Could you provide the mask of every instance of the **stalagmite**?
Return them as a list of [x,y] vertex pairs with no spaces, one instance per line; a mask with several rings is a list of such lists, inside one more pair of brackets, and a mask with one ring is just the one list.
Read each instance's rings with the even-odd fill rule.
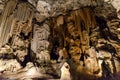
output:
[[70,70],[69,72],[70,68],[70,67],[68,63],[66,62],[65,62],[62,67],[61,70],[61,75],[60,80],[73,80],[71,79]]

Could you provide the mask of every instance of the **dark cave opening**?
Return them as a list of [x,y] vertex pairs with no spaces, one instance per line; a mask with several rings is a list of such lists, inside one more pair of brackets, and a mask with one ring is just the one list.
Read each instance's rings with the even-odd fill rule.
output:
[[[25,55],[25,57],[24,57],[24,61],[21,63],[22,66],[25,67],[28,62],[35,62],[31,59],[31,49],[30,49],[30,46],[28,47],[28,54],[27,55]],[[29,44],[30,45],[30,44]]]
[[21,31],[20,33],[21,39],[25,40],[29,39],[32,33],[33,32],[29,32],[28,35],[24,35],[26,34]]
[[52,48],[50,56],[52,60],[57,60],[59,56],[58,50],[59,44],[60,46],[59,39],[57,38],[53,38],[53,41]]
[[117,43],[120,43],[120,39],[118,38],[117,34],[116,34],[110,30],[110,29],[107,24],[107,20],[103,17],[99,17],[97,16],[95,17],[98,27],[99,25],[100,34],[101,38],[103,38],[109,41],[112,40],[113,40]]
[[99,26],[100,33],[101,37],[102,37],[107,40],[109,40],[108,37],[109,35],[110,37],[110,33],[111,34],[109,29],[107,25],[107,22],[104,17],[100,17],[96,16],[95,18],[98,26]]

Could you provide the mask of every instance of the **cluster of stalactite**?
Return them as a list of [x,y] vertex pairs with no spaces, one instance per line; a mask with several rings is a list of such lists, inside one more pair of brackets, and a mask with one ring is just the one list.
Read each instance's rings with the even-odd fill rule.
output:
[[[42,75],[39,73],[44,73],[42,74],[48,73],[50,74],[55,71],[52,71],[52,67],[48,64],[50,64],[50,53],[48,49],[49,45],[48,39],[50,34],[50,31],[49,26],[47,21],[46,21],[42,23],[39,22],[34,15],[34,13],[40,15],[39,13],[35,13],[35,7],[26,1],[16,0],[9,0],[6,5],[1,15],[0,32],[0,62],[1,60],[0,67],[0,71],[4,77],[9,79],[10,78],[14,79],[25,78],[29,75],[32,75],[27,73],[32,73],[33,78],[37,76],[38,77],[40,77]],[[23,77],[20,76],[22,75],[11,76],[11,71],[13,75],[17,74],[22,73]],[[43,77],[47,78],[47,75],[43,75],[42,76]],[[37,69],[36,71],[36,67],[40,67]],[[32,66],[33,68],[30,67]],[[10,64],[7,64],[8,63]],[[33,73],[34,72],[36,73]],[[9,75],[6,75],[7,74]]]
[[51,36],[52,39],[51,40],[53,44],[52,45],[52,51],[51,55],[54,56],[51,58],[56,59],[56,58],[59,59],[56,56],[55,58],[53,57],[58,55],[61,56],[57,51],[57,50],[60,51],[60,50],[65,48],[67,53],[67,56],[65,52],[63,52],[63,56],[62,54],[63,59],[67,60],[71,60],[70,63],[73,61],[75,63],[71,65],[74,69],[75,69],[75,68],[74,64],[78,64],[77,67],[81,67],[79,70],[76,68],[75,72],[82,72],[82,66],[83,68],[85,64],[85,68],[88,68],[88,65],[91,65],[91,67],[95,67],[94,69],[90,68],[88,71],[88,73],[90,69],[92,69],[91,72],[92,73],[99,69],[98,68],[97,61],[95,57],[93,57],[93,61],[94,60],[92,64],[87,62],[87,58],[92,56],[96,54],[94,51],[94,53],[90,53],[90,50],[89,50],[92,45],[91,44],[95,42],[90,43],[92,39],[91,37],[90,39],[90,35],[92,35],[92,31],[97,27],[94,14],[92,9],[88,7],[77,10],[73,11],[72,11],[65,15],[61,15],[52,19],[52,23],[51,27],[52,31]]
[[[61,80],[65,80],[63,79],[70,80],[70,79],[77,80],[85,80],[90,79],[88,80],[96,79],[100,78],[100,80],[104,79],[108,79],[117,80],[118,76],[117,76],[120,72],[119,66],[120,58],[120,30],[120,21],[114,8],[110,4],[106,3],[100,6],[100,5],[96,7],[91,5],[96,3],[97,5],[98,0],[89,0],[88,4],[83,7],[78,6],[75,1],[73,8],[68,9],[68,7],[65,9],[60,6],[65,3],[61,2],[63,1],[58,1],[61,5],[58,6],[58,11],[53,9],[57,6],[52,6],[48,3],[43,1],[39,1],[37,2],[31,0],[27,1],[21,0],[8,0],[4,9],[1,15],[0,21],[0,71],[4,77],[15,79],[22,77],[24,77],[20,79],[29,79],[29,75],[31,78],[38,77],[47,77],[52,78],[56,76],[60,78],[61,75]],[[16,73],[21,73],[24,72],[22,76],[18,75],[15,78]],[[72,0],[70,2],[65,4],[65,6],[72,3]],[[14,76],[8,74],[12,73],[10,72],[14,72]],[[69,76],[64,76],[65,73]],[[81,5],[83,6],[84,1]],[[58,2],[53,2],[56,3]]]
[[4,77],[4,74],[10,74],[12,72],[16,72],[26,66],[26,65],[29,60],[28,58],[30,50],[30,38],[32,27],[32,22],[34,10],[34,7],[27,2],[23,2],[16,0],[9,0],[6,4],[6,5],[1,15],[0,24],[0,71],[3,75]]
[[[51,55],[52,59],[56,59],[58,62],[62,55],[62,57],[63,61],[64,59],[70,64],[71,68],[71,72],[74,77],[72,78],[76,80],[81,79],[87,79],[86,75],[90,75],[92,76],[88,78],[91,79],[98,77],[102,77],[99,79],[118,79],[119,70],[118,66],[120,65],[119,63],[120,59],[119,55],[119,20],[116,13],[111,13],[107,12],[105,13],[101,11],[103,11],[108,9],[108,8],[112,10],[111,12],[115,12],[115,10],[109,3],[106,7],[106,2],[103,6],[94,8],[87,7],[83,8],[73,11],[67,12],[69,13],[65,15],[61,15],[52,18],[51,29],[52,30],[51,35],[52,50]],[[63,54],[61,55],[59,51],[62,49],[63,50]],[[79,75],[85,76],[84,77],[84,78],[80,76],[80,78]],[[99,14],[99,9],[101,9]]]
[[[95,18],[93,14],[92,16],[93,11],[89,8],[84,8],[74,11],[72,11],[65,15],[61,15],[52,19],[53,20],[52,24],[54,25],[51,26],[52,32],[51,34],[52,38],[53,47],[55,47],[57,51],[57,48],[66,48],[67,52],[68,52],[72,59],[74,59],[74,56],[80,56],[81,54],[85,54],[87,55],[89,53],[88,50],[90,47],[90,36],[89,36],[91,31],[90,30],[94,29],[96,26]],[[76,59],[78,60],[81,58]]]

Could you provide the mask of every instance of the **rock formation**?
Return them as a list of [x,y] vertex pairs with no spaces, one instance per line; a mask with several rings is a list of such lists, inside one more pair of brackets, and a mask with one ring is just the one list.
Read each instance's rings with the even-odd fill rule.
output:
[[10,80],[16,79],[25,80],[44,80],[50,80],[48,79],[55,80],[85,80],[120,80],[120,68],[119,70],[120,62],[120,15],[120,11],[119,0],[50,0],[52,1],[46,0],[0,0],[0,73],[1,79]]

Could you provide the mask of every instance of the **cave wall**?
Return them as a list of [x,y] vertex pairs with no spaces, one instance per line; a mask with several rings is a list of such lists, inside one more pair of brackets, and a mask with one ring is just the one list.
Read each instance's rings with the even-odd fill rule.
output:
[[[120,23],[118,14],[113,6],[109,2],[105,2],[102,0],[79,0],[73,1],[75,0],[66,1],[68,0],[60,1],[53,1],[43,0],[45,1],[39,0],[40,1],[34,0],[7,0],[4,3],[5,7],[0,8],[2,12],[0,16],[0,57],[1,62],[0,67],[2,67],[0,70],[1,72],[9,74],[9,71],[16,72],[20,69],[27,67],[29,69],[30,68],[28,64],[30,61],[32,64],[32,66],[36,67],[39,73],[52,75],[52,77],[56,76],[61,77],[60,73],[60,69],[63,64],[63,68],[64,67],[63,63],[66,62],[68,63],[64,65],[69,65],[70,69],[70,73],[73,80],[87,80],[88,78],[91,80],[97,78],[104,79],[110,78],[113,74],[112,79],[117,79],[115,75],[120,73],[119,67],[120,55],[119,50],[120,52],[120,31],[119,27]],[[13,67],[16,62],[15,68],[10,66],[3,64],[8,62],[6,61],[10,62]],[[64,73],[64,70],[61,70],[61,74]],[[8,66],[4,69],[3,66]],[[24,73],[24,76],[28,75]],[[43,75],[46,77],[48,75]]]

